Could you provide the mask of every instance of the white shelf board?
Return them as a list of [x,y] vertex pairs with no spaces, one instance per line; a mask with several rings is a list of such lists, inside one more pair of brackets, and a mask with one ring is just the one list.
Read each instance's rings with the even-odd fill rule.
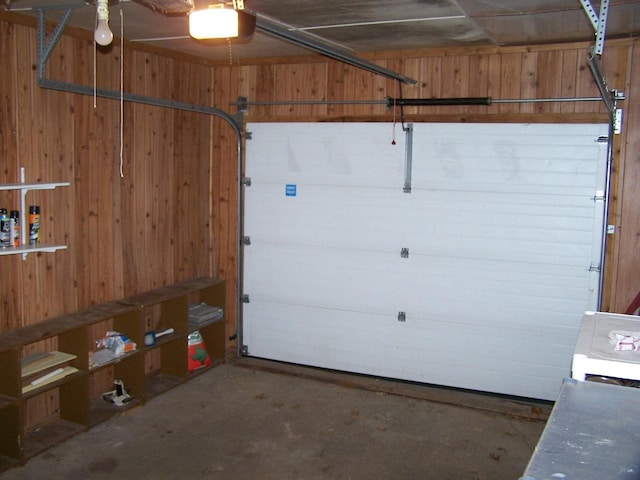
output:
[[68,182],[51,182],[49,183],[22,183],[4,184],[0,184],[0,190],[47,190],[54,189],[57,187],[69,186],[71,184]]
[[41,244],[36,246],[27,245],[23,245],[19,247],[10,247],[0,248],[0,255],[6,255],[21,254],[25,255],[30,253],[43,252],[54,252],[58,250],[62,250],[67,248],[67,245]]

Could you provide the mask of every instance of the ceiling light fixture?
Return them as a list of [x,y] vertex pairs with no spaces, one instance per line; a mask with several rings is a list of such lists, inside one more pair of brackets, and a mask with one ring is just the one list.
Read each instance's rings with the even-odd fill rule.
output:
[[113,40],[113,34],[108,25],[109,13],[108,0],[97,0],[96,4],[97,6],[97,24],[94,35],[95,42],[102,46],[108,46]]
[[233,9],[227,7],[222,3],[214,5],[209,5],[208,9],[192,11],[189,16],[189,28],[190,34],[193,38],[198,39],[235,38],[239,36],[239,27],[238,10],[243,10],[243,1],[234,0],[233,5]]

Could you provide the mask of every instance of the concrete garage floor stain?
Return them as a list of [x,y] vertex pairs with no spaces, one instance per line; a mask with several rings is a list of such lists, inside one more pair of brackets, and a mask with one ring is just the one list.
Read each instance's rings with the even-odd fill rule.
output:
[[1,480],[37,479],[183,479],[283,480],[294,479],[436,479],[477,480],[516,479],[522,474],[544,427],[544,420],[490,411],[492,399],[483,398],[483,410],[449,404],[358,388],[350,388],[330,382],[226,364],[216,368],[150,401],[143,407],[130,410],[31,459],[25,466],[12,469],[0,475]]

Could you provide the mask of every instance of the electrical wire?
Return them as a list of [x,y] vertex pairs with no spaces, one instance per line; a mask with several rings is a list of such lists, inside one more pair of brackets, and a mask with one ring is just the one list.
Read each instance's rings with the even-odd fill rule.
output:
[[[93,44],[93,108],[96,109],[97,107],[97,77],[96,79],[97,73],[97,44],[94,39]],[[96,17],[96,24],[94,30],[97,28],[97,14]]]
[[123,76],[124,63],[123,59],[124,53],[124,20],[123,7],[119,9],[120,16],[120,25],[121,29],[120,34],[120,177],[124,179],[123,168],[123,163],[124,129],[123,125],[124,121],[124,105]]

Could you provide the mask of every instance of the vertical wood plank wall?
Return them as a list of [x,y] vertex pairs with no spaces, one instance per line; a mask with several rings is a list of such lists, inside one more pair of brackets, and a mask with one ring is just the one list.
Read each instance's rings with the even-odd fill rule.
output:
[[[17,183],[21,166],[25,168],[27,182],[71,182],[70,187],[27,193],[27,204],[41,205],[42,242],[65,243],[69,248],[55,253],[29,254],[23,262],[21,255],[1,256],[2,300],[0,307],[0,331],[6,331],[37,322],[54,316],[196,276],[213,275],[213,226],[211,220],[211,122],[208,115],[125,102],[121,131],[120,102],[101,98],[89,96],[43,89],[36,84],[37,47],[36,31],[32,27],[0,20],[0,159],[0,183]],[[212,67],[133,50],[124,49],[124,91],[203,105],[210,104]],[[93,46],[90,40],[63,35],[47,64],[47,78],[88,86],[93,86]],[[107,51],[97,53],[97,87],[120,90],[120,50],[117,44]],[[20,205],[17,192],[0,192],[0,205],[12,210]],[[122,178],[120,174],[121,133],[123,141]]]
[[[0,307],[0,331],[7,331],[87,306],[199,275],[214,275],[227,279],[227,334],[236,332],[237,264],[237,140],[234,132],[224,120],[200,114],[130,103],[124,104],[122,129],[124,177],[120,177],[120,102],[98,98],[94,109],[92,97],[40,89],[36,84],[37,44],[32,21],[16,22],[13,15],[1,14],[0,27],[0,183],[16,183],[20,166],[25,166],[27,181],[70,181],[71,187],[29,194],[28,204],[41,204],[43,239],[67,244],[69,249],[52,254],[0,257],[2,300]],[[179,58],[168,52],[138,50],[128,44],[124,51],[124,91],[213,107],[235,114],[237,96],[246,96],[249,101],[330,100],[383,100],[385,96],[410,98],[482,96],[503,99],[599,96],[585,61],[589,50],[588,43],[516,48],[481,48],[393,53],[368,58],[382,66],[419,80],[415,86],[408,86],[318,57],[218,64]],[[640,53],[637,42],[608,40],[602,62],[610,86],[626,93],[624,132],[617,140],[610,223],[617,225],[616,234],[609,238],[604,310],[622,312],[640,288],[640,101]],[[606,121],[602,102],[563,103],[502,103],[486,106],[404,108],[407,121]],[[319,104],[248,107],[246,121],[306,121],[367,120],[388,122],[391,141],[393,120],[400,121],[399,111],[390,111],[382,104]],[[93,44],[87,36],[64,34],[48,64],[48,78],[86,85],[93,85]],[[97,53],[97,87],[119,90],[120,52],[117,42],[109,51]],[[17,193],[0,192],[0,206],[15,208],[19,199]],[[234,341],[228,342],[228,351],[234,353]]]

